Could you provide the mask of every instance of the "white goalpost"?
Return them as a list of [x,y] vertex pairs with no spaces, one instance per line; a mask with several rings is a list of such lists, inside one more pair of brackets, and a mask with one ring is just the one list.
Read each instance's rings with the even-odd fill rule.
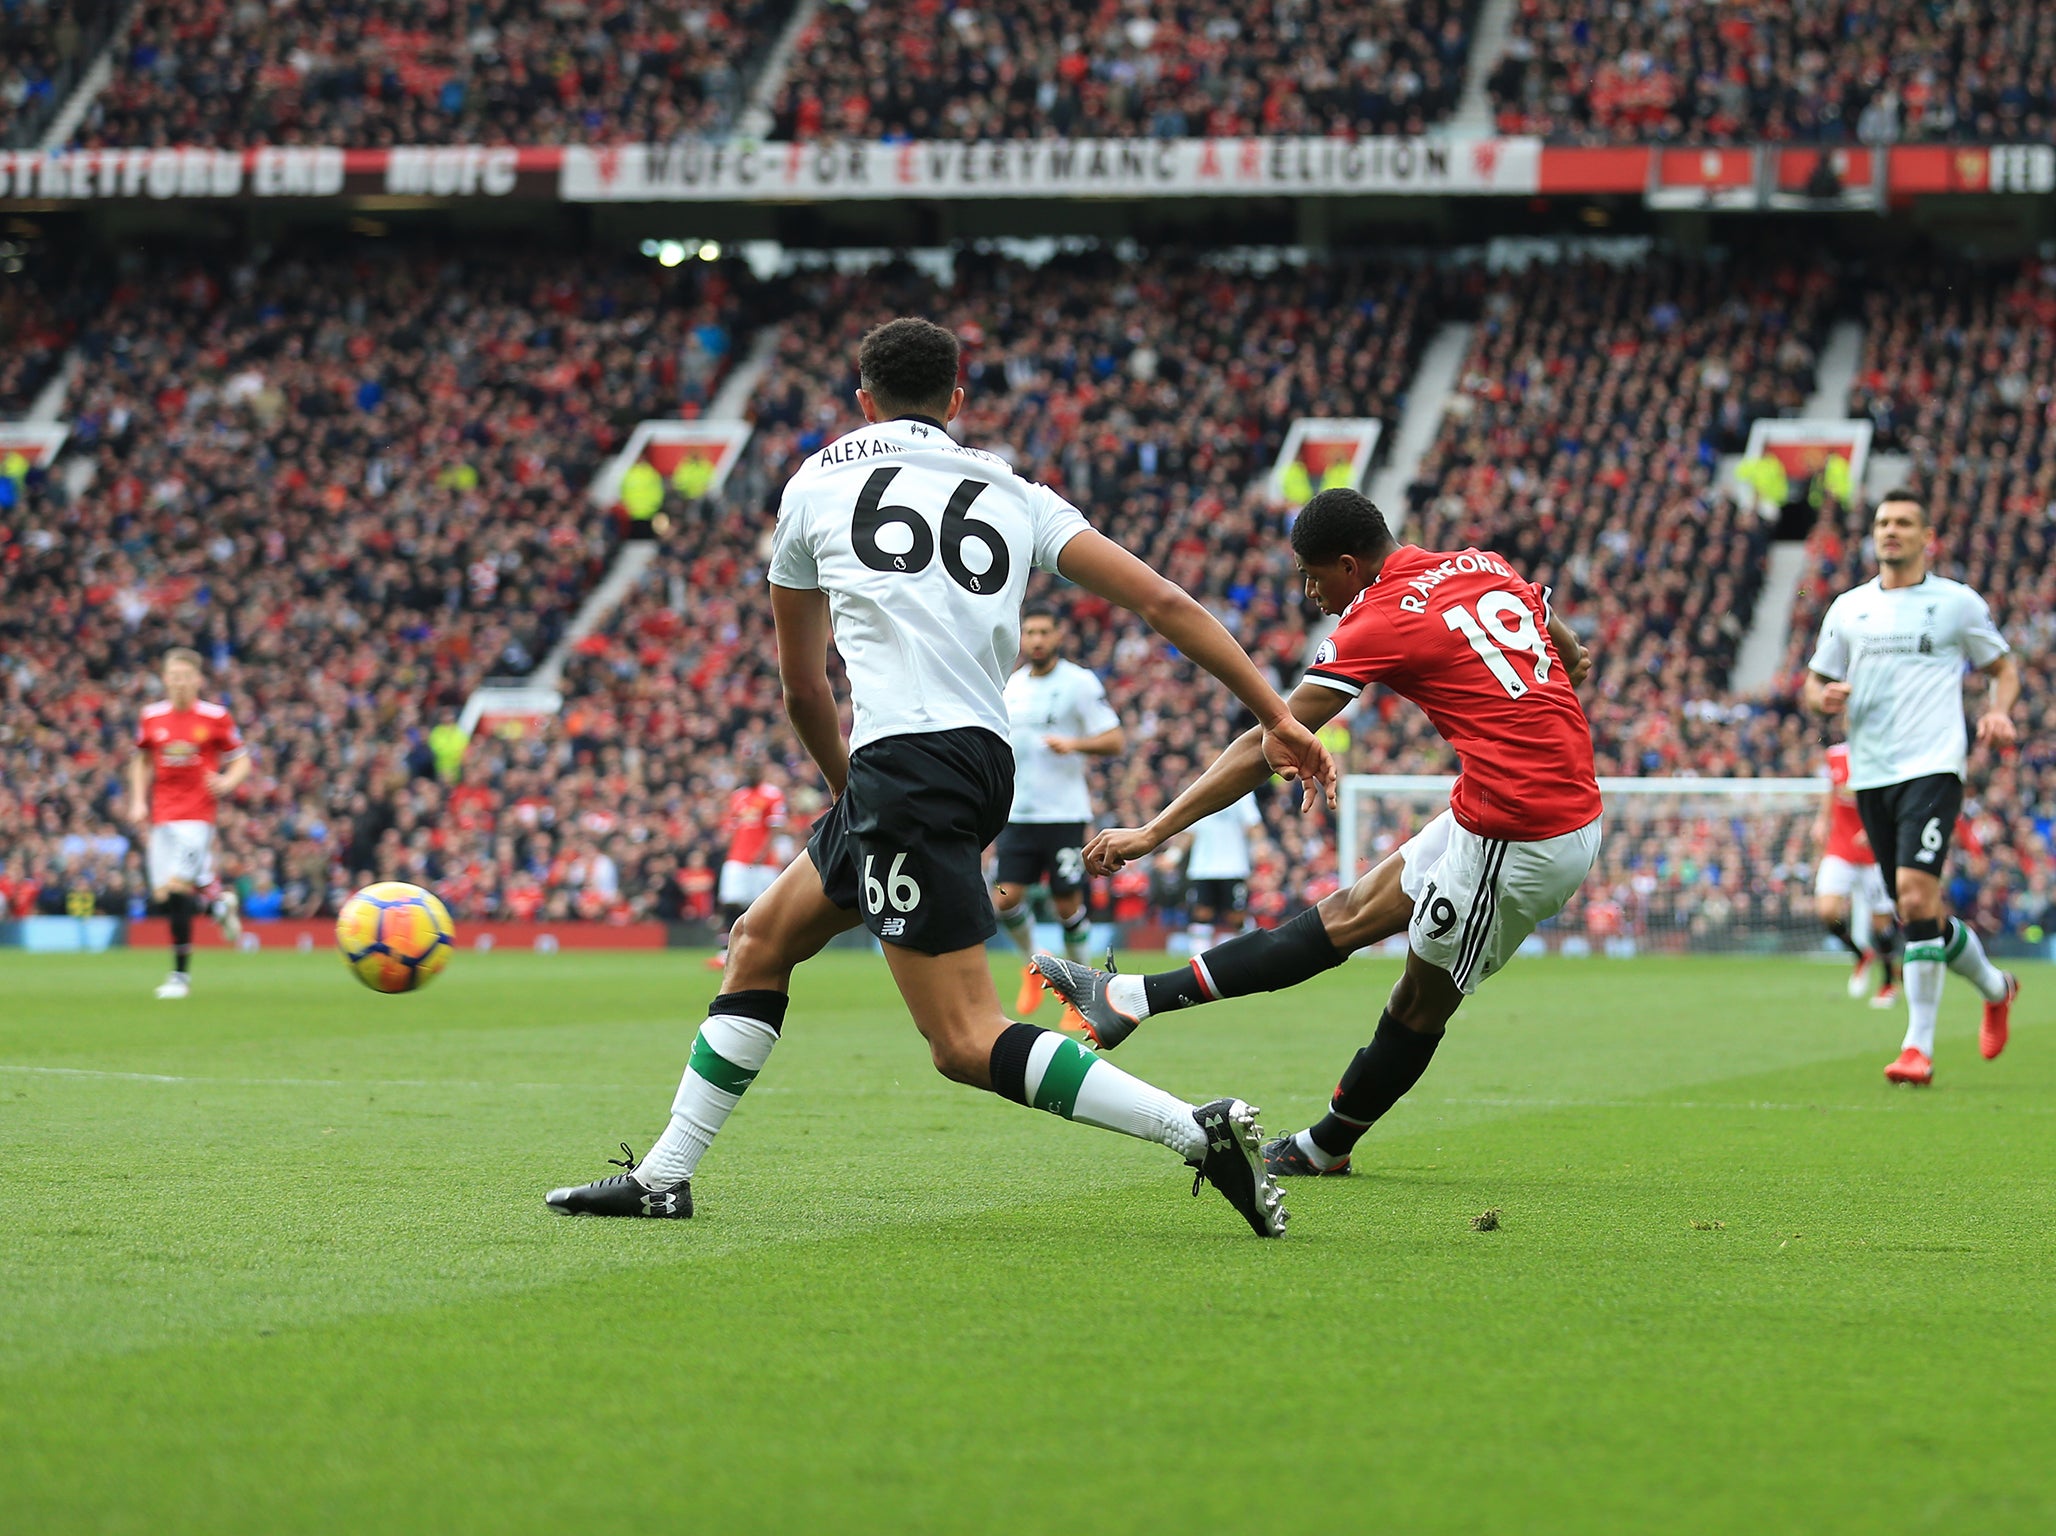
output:
[[[1803,952],[1820,948],[1822,932],[1813,912],[1813,877],[1818,853],[1811,831],[1828,786],[1825,778],[1651,778],[1600,778],[1605,817],[1604,844],[1598,865],[1566,910],[1528,941],[1530,951],[1571,954]],[[1447,806],[1454,776],[1353,774],[1341,783],[1338,822],[1338,874],[1345,887],[1390,854]]]

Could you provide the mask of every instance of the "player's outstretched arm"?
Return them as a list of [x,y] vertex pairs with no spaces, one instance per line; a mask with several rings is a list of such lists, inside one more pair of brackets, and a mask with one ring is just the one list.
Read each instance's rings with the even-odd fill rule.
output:
[[828,671],[827,656],[832,633],[831,613],[826,592],[820,590],[787,588],[774,585],[770,587],[780,676],[786,713],[809,756],[816,762],[835,797],[843,793],[848,773],[848,756]]
[[1122,547],[1093,530],[1085,530],[1065,543],[1058,561],[1060,574],[1102,597],[1130,609],[1222,683],[1255,714],[1263,729],[1263,756],[1283,776],[1303,781],[1305,807],[1312,808],[1317,784],[1325,789],[1330,806],[1336,804],[1336,767],[1326,750],[1293,714],[1253,662],[1221,624],[1187,592],[1154,571]]
[[2021,694],[2021,681],[2018,666],[2011,653],[2000,656],[1981,670],[1992,680],[1986,706],[1977,723],[1977,741],[1993,747],[2012,745],[2017,739],[2017,732],[2010,715]]
[[1591,668],[1591,654],[1560,616],[1551,611],[1547,621],[1547,631],[1565,669],[1565,675],[1573,688],[1580,687],[1589,675]]
[[[1129,861],[1144,857],[1206,816],[1231,805],[1270,778],[1272,770],[1262,751],[1262,733],[1254,728],[1235,740],[1200,776],[1144,827],[1104,829],[1091,838],[1083,854],[1087,868],[1095,877],[1112,874]],[[1288,704],[1296,719],[1312,732],[1329,722],[1349,701],[1340,691],[1304,682],[1292,694]]]

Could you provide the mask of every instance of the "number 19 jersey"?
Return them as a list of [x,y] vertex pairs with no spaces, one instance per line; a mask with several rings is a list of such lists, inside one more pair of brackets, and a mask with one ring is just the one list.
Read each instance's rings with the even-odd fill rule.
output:
[[1049,488],[1019,477],[1000,457],[959,445],[933,420],[909,417],[870,425],[838,439],[807,459],[784,488],[768,577],[773,586],[827,593],[836,645],[850,678],[854,715],[850,749],[882,738],[980,726],[1006,739],[1011,729],[1003,688],[1019,649],[1020,616],[1031,566],[1055,572],[1062,547],[1089,526],[1081,513]]
[[1376,682],[1415,702],[1462,759],[1450,806],[1455,821],[1481,838],[1533,843],[1579,830],[1602,814],[1588,722],[1547,632],[1547,596],[1494,555],[1474,549],[1442,554],[1404,545],[1387,558],[1376,581],[1350,604],[1332,635],[1319,648],[1306,680],[1354,695]]

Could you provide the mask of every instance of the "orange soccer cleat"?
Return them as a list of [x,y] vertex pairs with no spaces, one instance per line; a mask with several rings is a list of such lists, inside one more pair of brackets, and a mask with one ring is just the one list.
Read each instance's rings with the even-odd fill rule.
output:
[[2010,1008],[2019,991],[2018,978],[2012,973],[2006,972],[2007,992],[2002,1000],[1995,1002],[1987,1001],[1984,1005],[1979,1039],[1981,1054],[1987,1060],[1996,1058],[2006,1046],[2009,1036]]
[[727,953],[725,949],[708,957],[704,962],[705,968],[711,971],[724,972],[727,961]]
[[1933,1081],[1933,1068],[1931,1058],[1914,1047],[1909,1046],[1904,1049],[1898,1058],[1884,1069],[1887,1080],[1894,1083],[1903,1083],[1918,1086],[1929,1086]]
[[1040,973],[1032,963],[1024,967],[1023,979],[1015,1004],[1015,1011],[1018,1017],[1024,1018],[1033,1013],[1040,1007],[1046,989]]
[[1894,1007],[1900,1002],[1900,990],[1897,982],[1889,981],[1871,997],[1869,1006],[1878,1010],[1886,1010]]

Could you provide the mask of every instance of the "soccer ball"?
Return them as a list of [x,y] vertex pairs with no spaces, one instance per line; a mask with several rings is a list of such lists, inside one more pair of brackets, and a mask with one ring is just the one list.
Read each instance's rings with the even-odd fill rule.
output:
[[348,968],[366,986],[385,994],[419,989],[446,965],[456,936],[448,909],[433,893],[412,884],[390,881],[373,884],[356,893],[343,905],[337,921],[337,945]]

